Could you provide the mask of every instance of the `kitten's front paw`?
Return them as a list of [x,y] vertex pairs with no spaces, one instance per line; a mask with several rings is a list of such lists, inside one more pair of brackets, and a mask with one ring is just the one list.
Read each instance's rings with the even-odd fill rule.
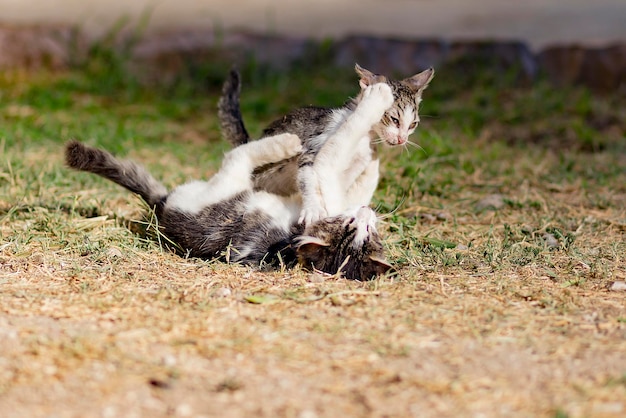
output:
[[363,92],[361,102],[359,106],[368,111],[371,118],[377,120],[381,118],[385,111],[389,109],[393,105],[394,99],[393,93],[390,86],[385,83],[377,83],[367,87]]
[[378,104],[386,110],[393,105],[394,99],[393,93],[391,87],[386,83],[377,83],[372,86],[372,95],[378,99]]
[[298,154],[302,151],[302,144],[300,139],[297,135],[293,134],[284,134],[284,137],[282,141],[282,145],[285,153],[291,156]]
[[301,211],[298,223],[308,226],[326,217],[327,217],[327,211],[322,207],[308,207],[310,208],[305,208]]

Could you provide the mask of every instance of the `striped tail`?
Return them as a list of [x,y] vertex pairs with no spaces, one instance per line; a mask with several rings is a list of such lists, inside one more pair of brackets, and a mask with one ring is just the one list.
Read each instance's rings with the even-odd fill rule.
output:
[[227,140],[235,147],[247,143],[250,139],[242,118],[239,99],[241,87],[240,74],[235,70],[231,70],[228,77],[224,83],[222,90],[222,94],[218,102],[218,114],[222,135]]
[[140,195],[147,204],[152,207],[165,198],[168,193],[164,185],[163,185],[155,179],[140,165],[131,161],[118,159],[106,151],[87,146],[77,141],[71,141],[66,144],[65,151],[65,160],[67,165],[75,170],[90,172],[101,176],[116,183],[134,193]]

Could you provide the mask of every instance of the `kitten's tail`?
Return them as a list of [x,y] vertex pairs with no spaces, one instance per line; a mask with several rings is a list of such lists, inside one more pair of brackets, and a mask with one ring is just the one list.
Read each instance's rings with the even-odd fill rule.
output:
[[247,143],[250,139],[242,118],[239,99],[241,87],[240,74],[234,69],[230,71],[229,76],[224,83],[222,90],[222,94],[218,102],[218,114],[222,135],[227,140],[235,147]]
[[66,144],[65,151],[65,160],[67,165],[72,168],[77,170],[89,172],[99,175],[120,185],[132,192],[140,195],[147,204],[152,207],[166,197],[168,193],[164,185],[163,185],[155,179],[140,165],[131,161],[118,159],[106,151],[87,146],[77,141],[71,141]]

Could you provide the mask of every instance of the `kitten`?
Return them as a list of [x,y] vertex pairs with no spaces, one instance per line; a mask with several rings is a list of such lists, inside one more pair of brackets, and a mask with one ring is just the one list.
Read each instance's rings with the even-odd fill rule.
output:
[[[369,205],[378,182],[379,171],[375,145],[380,141],[392,146],[405,145],[419,123],[418,110],[423,92],[435,75],[432,68],[400,81],[377,75],[357,65],[355,69],[360,78],[359,84],[361,88],[359,95],[338,108],[308,107],[297,109],[270,124],[263,132],[263,137],[288,132],[298,135],[303,141],[304,150],[298,156],[259,168],[254,173],[254,186],[256,190],[265,190],[273,193],[288,195],[299,190],[303,199],[303,208],[299,221],[307,224],[337,212],[337,208],[353,205]],[[246,130],[240,113],[239,98],[241,85],[239,74],[232,70],[223,87],[223,92],[218,104],[218,112],[223,136],[235,146],[248,142],[250,138]],[[330,137],[336,136],[341,129],[344,139],[355,148],[349,148],[344,156],[352,159],[345,172],[338,177],[348,186],[360,190],[353,191],[354,201],[344,202],[341,187],[316,178],[331,166],[322,162],[319,154]],[[392,94],[391,103],[372,119],[353,117],[366,90],[376,84],[387,85]],[[391,100],[387,97],[381,97],[381,103]],[[327,207],[335,201],[340,202],[334,207]],[[351,124],[350,129],[342,129],[345,124]],[[339,151],[331,148],[327,153]],[[335,191],[329,191],[334,185]]]
[[221,168],[209,181],[195,181],[178,186],[170,192],[141,166],[131,161],[117,159],[106,151],[90,147],[76,141],[68,142],[65,151],[66,163],[71,168],[100,175],[139,195],[155,212],[161,232],[181,248],[184,254],[207,259],[217,258],[226,261],[252,265],[293,266],[297,261],[307,268],[313,268],[332,274],[340,272],[348,279],[368,280],[392,268],[384,259],[383,249],[376,227],[376,216],[369,207],[358,208],[307,226],[296,223],[302,203],[297,195],[283,196],[253,190],[252,173],[255,168],[293,157],[302,150],[300,139],[291,133],[264,138],[235,148],[225,155]]

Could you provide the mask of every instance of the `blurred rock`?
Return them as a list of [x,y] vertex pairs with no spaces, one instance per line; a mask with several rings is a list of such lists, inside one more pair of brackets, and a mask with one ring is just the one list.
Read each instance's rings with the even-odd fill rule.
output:
[[322,274],[318,273],[312,273],[308,275],[308,281],[311,283],[322,283],[326,280],[324,276]]
[[25,68],[29,69],[46,68],[60,69],[68,66],[73,58],[73,53],[78,53],[78,49],[84,48],[85,44],[76,30],[66,26],[14,26],[0,25],[0,69],[13,68]]
[[527,79],[531,79],[535,77],[537,73],[537,63],[535,57],[526,44],[516,41],[458,41],[451,44],[449,54],[446,58],[450,62],[476,63],[480,65],[486,63],[491,65],[495,65],[498,70],[505,71],[512,69],[521,70],[521,76]]
[[355,62],[376,72],[391,74],[396,72],[407,76],[429,67],[438,67],[447,63],[472,63],[472,65],[480,65],[486,62],[494,64],[501,70],[505,71],[513,68],[520,69],[526,78],[533,78],[537,72],[536,60],[527,45],[521,42],[475,41],[461,41],[449,42],[439,39],[412,40],[408,39],[386,38],[367,36],[352,36],[335,43],[335,56],[334,63],[339,66],[353,66]]
[[438,67],[448,56],[449,44],[442,40],[405,40],[390,38],[383,38],[368,36],[351,36],[334,44],[334,63],[341,67],[353,67],[355,63],[376,72],[389,74],[398,73],[407,76],[429,67]]
[[115,247],[110,247],[106,252],[106,256],[110,258],[121,258],[123,257],[123,253],[122,252],[119,248]]
[[559,85],[563,85],[572,83],[577,79],[584,60],[585,51],[582,47],[574,46],[558,46],[551,47],[539,53],[538,57],[541,68],[552,81]]
[[435,215],[427,213],[421,213],[420,212],[419,217],[422,223],[434,223],[437,219]]
[[499,194],[493,194],[485,197],[477,202],[475,206],[476,210],[480,211],[489,210],[496,210],[501,209],[505,205],[503,196]]
[[232,292],[230,288],[226,287],[222,287],[218,289],[217,289],[214,294],[216,297],[223,298],[228,297],[232,295]]
[[235,32],[217,36],[214,31],[186,31],[154,35],[141,40],[133,47],[131,67],[135,73],[140,74],[149,81],[167,81],[192,68],[218,63],[228,68],[234,65],[242,65],[249,61],[280,70],[287,69],[298,61],[304,59],[312,49],[313,44],[311,40],[297,38],[258,34],[246,32]]
[[558,240],[553,234],[549,233],[543,233],[542,237],[547,247],[552,248],[558,248],[560,245]]
[[626,44],[616,44],[602,48],[586,48],[579,45],[555,46],[547,48],[538,54],[537,61],[541,69],[553,83],[560,86],[568,84],[582,84],[599,91],[608,92],[626,88]]
[[[602,92],[626,91],[626,42],[599,48],[591,48],[579,45],[564,45],[550,47],[534,55],[525,43],[514,41],[448,41],[441,39],[406,39],[369,36],[351,36],[331,42],[321,42],[303,38],[245,32],[232,32],[220,34],[214,31],[200,30],[155,34],[136,39],[133,33],[127,31],[112,35],[105,43],[126,53],[130,67],[150,81],[166,80],[196,67],[219,63],[227,68],[235,64],[242,64],[249,61],[279,69],[285,69],[296,63],[311,62],[320,57],[339,66],[350,67],[357,63],[376,72],[407,76],[429,67],[439,68],[445,65],[457,65],[465,71],[486,63],[502,71],[517,69],[525,79],[531,79],[542,72],[557,85],[581,84]],[[19,27],[0,25],[0,69],[19,68],[46,68],[61,69],[86,60],[90,46],[103,41],[91,39],[80,30],[67,26],[55,26]]]

